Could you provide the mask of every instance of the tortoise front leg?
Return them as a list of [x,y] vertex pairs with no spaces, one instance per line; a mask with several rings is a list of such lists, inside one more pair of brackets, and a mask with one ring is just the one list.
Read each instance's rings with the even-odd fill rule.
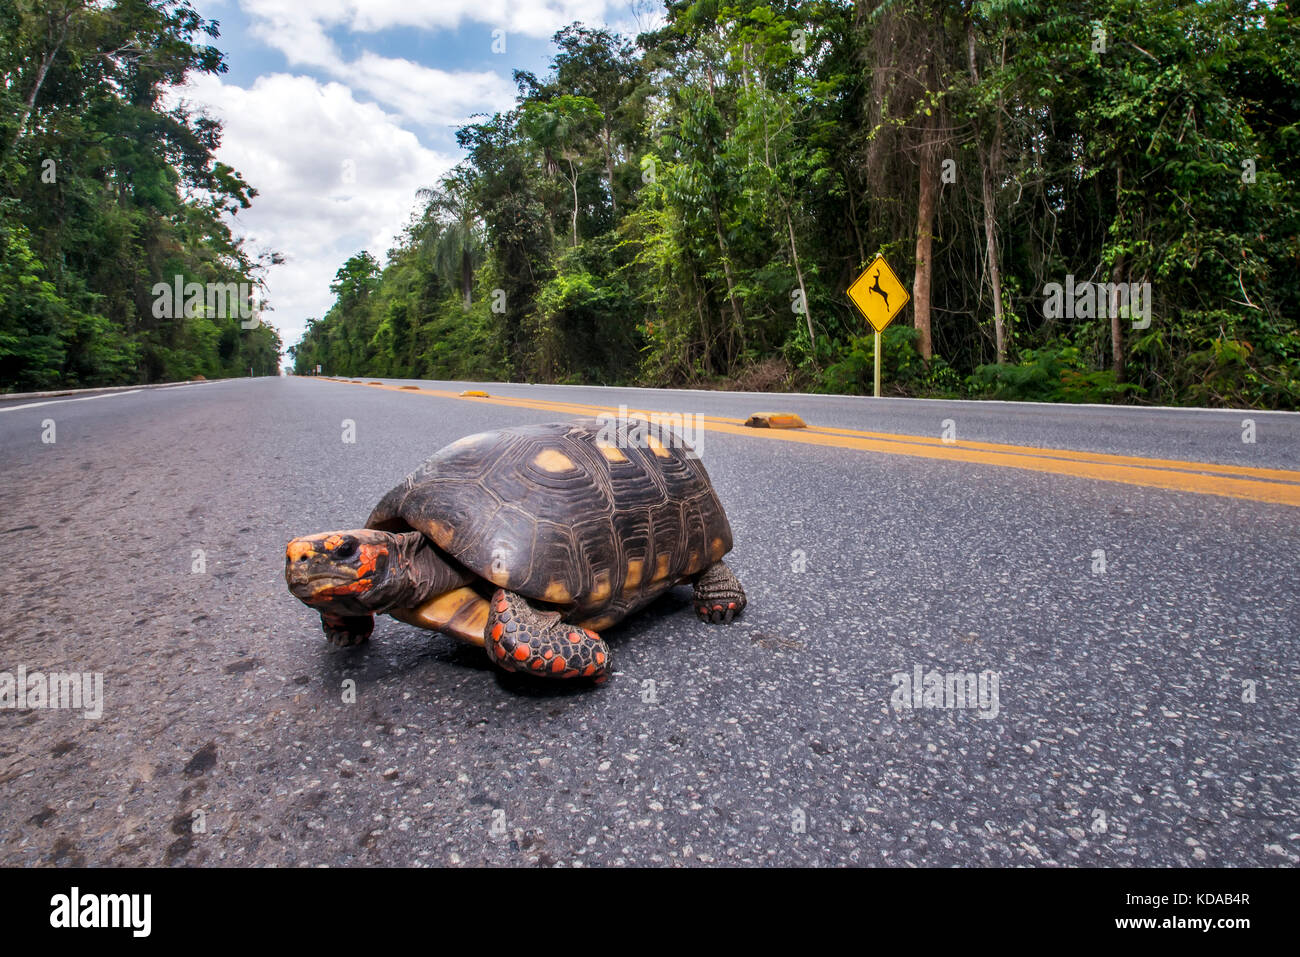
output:
[[609,647],[595,632],[566,624],[558,613],[537,611],[517,594],[499,588],[492,597],[485,636],[485,647],[490,659],[505,669],[554,678],[590,677],[600,684],[607,679],[611,666]]
[[374,615],[342,616],[327,612],[321,612],[322,627],[328,641],[334,646],[343,647],[359,645],[367,641],[374,628]]
[[719,561],[701,573],[694,582],[694,596],[697,613],[702,620],[713,623],[729,623],[742,612],[747,603],[743,589],[738,579],[724,563]]

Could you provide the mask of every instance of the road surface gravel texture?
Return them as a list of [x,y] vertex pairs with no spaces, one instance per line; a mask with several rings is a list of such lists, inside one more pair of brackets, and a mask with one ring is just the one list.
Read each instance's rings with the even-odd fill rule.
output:
[[[493,401],[286,376],[37,402],[0,402],[1,671],[102,673],[103,716],[49,708],[0,707],[0,863],[8,865],[1267,865],[1300,864],[1297,782],[1300,510],[1296,505],[995,465],[803,442],[731,428],[705,430],[701,453],[736,533],[729,561],[749,593],[746,614],[730,627],[699,623],[685,586],[607,633],[617,672],[604,687],[542,682],[494,669],[480,649],[380,616],[372,642],[356,651],[329,648],[314,614],[286,592],[283,547],[292,536],[361,525],[379,497],[438,448],[468,433],[565,417],[530,402],[655,409],[739,420],[756,411],[794,411],[815,427],[989,443],[1280,470],[1257,485],[1295,489],[1300,465],[1300,416],[1280,413],[1081,407],[459,383],[412,383],[435,393],[482,387]],[[977,675],[979,692],[961,708],[946,684],[935,700],[904,689],[916,673]]]

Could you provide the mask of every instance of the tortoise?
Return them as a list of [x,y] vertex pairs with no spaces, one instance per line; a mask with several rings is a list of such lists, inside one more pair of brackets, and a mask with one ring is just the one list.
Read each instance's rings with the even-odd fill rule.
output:
[[368,641],[377,612],[484,647],[490,660],[502,668],[553,678],[606,680],[612,668],[609,647],[598,634],[680,583],[692,583],[697,614],[709,623],[729,623],[746,607],[740,581],[720,559],[732,549],[732,529],[699,457],[674,433],[644,420],[620,416],[508,428],[467,436],[441,449],[381,499],[362,528],[297,537],[286,548],[286,580],[293,595],[320,613],[324,634],[334,645],[347,646]]

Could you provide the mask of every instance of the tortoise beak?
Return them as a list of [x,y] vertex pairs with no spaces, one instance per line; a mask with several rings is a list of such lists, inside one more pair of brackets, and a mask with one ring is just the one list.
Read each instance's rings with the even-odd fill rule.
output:
[[309,602],[319,591],[339,584],[343,579],[342,570],[332,561],[328,552],[319,548],[319,536],[293,539],[286,547],[285,579],[290,591],[302,601]]

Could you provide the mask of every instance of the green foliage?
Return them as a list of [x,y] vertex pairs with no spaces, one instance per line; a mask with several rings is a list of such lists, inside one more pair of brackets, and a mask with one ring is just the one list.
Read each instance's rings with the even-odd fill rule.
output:
[[1141,391],[1141,387],[1131,383],[1117,383],[1113,370],[1092,370],[1083,359],[1079,348],[1057,340],[1038,349],[1024,349],[1019,364],[987,364],[978,366],[966,382],[975,396],[1006,400],[1081,403],[1101,403],[1118,401],[1128,394]]
[[[958,375],[941,356],[934,356],[927,368],[917,349],[919,334],[915,328],[895,323],[886,328],[882,335],[881,377],[883,394],[898,395],[924,394],[934,397],[959,397],[962,392],[962,384]],[[869,395],[874,392],[874,334],[852,337],[840,360],[828,366],[819,378],[817,391],[836,394],[856,394]]]
[[[843,291],[879,251],[910,287],[918,224],[919,177],[927,149],[953,164],[939,189],[930,290],[933,357],[921,358],[914,303],[884,333],[883,384],[889,394],[1292,408],[1299,406],[1300,318],[1300,31],[1288,6],[1245,0],[1102,0],[1090,4],[992,0],[890,0],[884,3],[671,0],[664,25],[635,42],[575,24],[556,34],[553,71],[543,78],[520,72],[516,107],[458,131],[466,161],[427,194],[413,226],[382,267],[366,256],[361,283],[336,283],[337,302],[292,352],[302,372],[320,362],[330,372],[670,385],[758,382],[860,395],[872,389],[873,345]],[[1044,286],[1071,274],[1081,281],[1151,283],[1152,324],[1047,314]],[[994,315],[1003,320],[1003,361],[998,363]],[[993,304],[992,261],[1000,275],[1001,303]],[[1096,24],[1106,31],[1105,50],[1094,49]]]
[[163,91],[194,73],[218,73],[225,70],[220,53],[205,41],[216,36],[216,24],[200,18],[189,4],[158,0],[89,3],[84,0],[14,0],[0,8],[0,268],[0,390],[105,385],[178,379],[278,372],[280,340],[271,326],[243,329],[238,315],[154,315],[153,285],[182,276],[184,282],[259,285],[263,269],[277,259],[272,253],[255,261],[232,236],[227,217],[248,206],[257,193],[233,169],[213,159],[221,129],[212,119],[162,107]]

